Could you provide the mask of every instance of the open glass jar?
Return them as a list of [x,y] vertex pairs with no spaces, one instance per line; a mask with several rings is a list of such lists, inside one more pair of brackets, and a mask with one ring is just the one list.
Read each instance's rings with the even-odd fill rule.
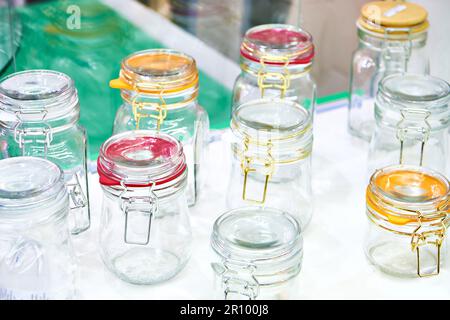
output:
[[44,159],[31,157],[17,157],[0,160],[0,300],[4,299],[9,300],[67,299],[74,298],[75,292],[75,261],[74,254],[71,244],[68,222],[69,206],[69,199],[62,171],[57,165]]
[[231,300],[290,299],[295,292],[298,284],[296,280],[301,268],[303,253],[303,242],[301,229],[297,221],[287,213],[274,209],[254,207],[234,209],[226,213],[217,219],[214,225],[211,240],[211,245],[216,257],[212,265],[215,275],[215,298]]
[[359,44],[353,55],[351,67],[350,94],[348,122],[349,130],[351,134],[369,141],[372,135],[375,123],[374,118],[374,99],[377,92],[379,80],[392,73],[407,72],[422,74],[429,74],[429,59],[426,50],[427,31],[429,26],[427,18],[427,11],[417,4],[401,1],[376,1],[365,4],[361,10],[361,15],[356,24],[358,32]]
[[264,98],[283,98],[298,103],[306,109],[312,112],[315,104],[316,86],[311,76],[310,72],[314,55],[314,47],[311,35],[304,30],[295,26],[280,24],[268,24],[252,28],[247,31],[241,46],[241,67],[242,71],[235,83],[233,93],[233,110],[241,104],[252,100]]
[[395,165],[384,168],[375,172],[371,179],[367,189],[367,215],[369,222],[369,227],[365,247],[367,257],[372,263],[384,272],[403,277],[427,276],[438,274],[443,260],[446,231],[449,225],[450,203],[450,190],[448,180],[442,175],[431,170],[416,166]]
[[445,81],[431,76],[410,74],[396,74],[385,77],[380,83],[375,103],[375,115],[376,125],[369,151],[369,168],[370,172],[388,165],[397,164],[404,164],[424,166],[445,174],[449,172],[448,131],[450,124],[450,85]]
[[78,97],[73,81],[65,74],[48,70],[32,70],[15,73],[1,80],[0,85],[0,159],[19,156],[31,156],[45,158],[57,164],[63,169],[66,183],[69,189],[69,194],[71,213],[69,217],[72,234],[79,234],[90,227],[90,219],[88,197],[88,183],[86,167],[86,155],[87,151],[85,130],[79,124],[80,111]]
[[231,176],[227,193],[227,205],[230,209],[247,206],[259,206],[276,208],[289,213],[299,221],[302,228],[306,227],[311,219],[312,213],[311,173],[312,129],[312,113],[294,102],[284,99],[261,99],[242,104],[233,112],[231,127],[234,137],[232,143],[233,158]]
[[155,130],[172,135],[182,142],[189,169],[187,196],[189,205],[194,205],[196,201],[202,180],[200,172],[200,168],[205,156],[209,126],[208,114],[197,104],[198,90],[198,72],[195,61],[192,57],[177,51],[162,49],[152,49],[131,54],[123,60],[119,78],[111,81],[110,86],[121,90],[121,95],[124,102],[117,113],[114,125],[114,133],[117,133],[130,130],[147,129]]
[[106,266],[122,280],[135,284],[152,284],[164,281],[176,275],[185,265],[189,259],[192,236],[185,193],[187,181],[187,168],[182,146],[177,140],[166,134],[143,130],[125,132],[111,137],[102,146],[98,160],[98,171],[103,192],[103,204],[100,237],[101,255]]

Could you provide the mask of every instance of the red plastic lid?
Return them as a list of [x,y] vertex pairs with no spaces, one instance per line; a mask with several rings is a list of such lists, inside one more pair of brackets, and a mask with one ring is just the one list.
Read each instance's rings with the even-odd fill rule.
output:
[[262,58],[265,63],[275,65],[285,65],[287,61],[289,64],[307,64],[311,62],[314,56],[314,46],[312,40],[312,36],[304,30],[295,26],[279,24],[268,24],[255,27],[247,31],[241,46],[241,55],[245,58],[253,61],[260,62]]
[[185,158],[181,144],[175,139],[168,135],[145,130],[125,132],[114,136],[109,139],[102,145],[97,163],[100,184],[108,186],[116,186],[122,184],[129,187],[147,187],[153,185],[160,185],[165,184],[181,176],[186,171],[186,163]]

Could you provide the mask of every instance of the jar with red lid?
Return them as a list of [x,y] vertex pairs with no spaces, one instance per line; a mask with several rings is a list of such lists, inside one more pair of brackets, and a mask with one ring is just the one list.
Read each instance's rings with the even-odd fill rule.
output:
[[186,264],[190,256],[191,239],[192,237],[185,191],[187,183],[187,168],[185,156],[180,142],[167,134],[144,130],[137,130],[114,135],[102,145],[98,161],[98,173],[103,192],[103,202],[100,238],[101,256],[106,266],[122,280],[135,284],[152,284],[164,281],[176,275]]
[[241,72],[235,83],[233,93],[233,110],[242,103],[261,98],[284,98],[300,104],[304,108],[311,111],[315,108],[316,86],[310,74],[314,55],[314,47],[311,34],[302,29],[291,25],[277,24],[267,24],[252,28],[247,31],[241,45]]

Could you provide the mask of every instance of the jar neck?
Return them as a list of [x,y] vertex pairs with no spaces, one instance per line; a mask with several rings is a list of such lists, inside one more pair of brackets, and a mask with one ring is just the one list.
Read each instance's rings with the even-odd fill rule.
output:
[[380,34],[366,30],[358,26],[357,31],[359,41],[359,45],[363,47],[368,47],[372,49],[381,51],[386,49],[388,47],[396,47],[409,46],[414,49],[425,47],[427,38],[427,31],[421,33],[399,36]]
[[246,75],[257,78],[263,73],[270,74],[280,74],[284,75],[288,74],[291,79],[309,76],[312,66],[312,62],[305,64],[298,64],[278,65],[264,64],[241,57],[240,60],[240,64],[242,72]]

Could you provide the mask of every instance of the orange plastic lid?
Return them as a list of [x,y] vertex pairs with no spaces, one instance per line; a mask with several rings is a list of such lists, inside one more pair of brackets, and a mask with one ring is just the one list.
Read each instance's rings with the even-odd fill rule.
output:
[[358,24],[365,29],[379,33],[385,33],[389,27],[389,33],[405,33],[405,30],[394,30],[409,28],[412,34],[424,31],[429,28],[428,19],[427,21],[428,13],[425,8],[417,4],[400,1],[374,1],[364,5],[361,10],[361,16],[358,20]]
[[192,57],[177,51],[164,49],[152,49],[134,53],[123,60],[119,78],[110,81],[110,86],[117,89],[134,90],[145,93],[156,94],[172,93],[182,91],[197,86],[198,82],[198,72],[195,61]]

